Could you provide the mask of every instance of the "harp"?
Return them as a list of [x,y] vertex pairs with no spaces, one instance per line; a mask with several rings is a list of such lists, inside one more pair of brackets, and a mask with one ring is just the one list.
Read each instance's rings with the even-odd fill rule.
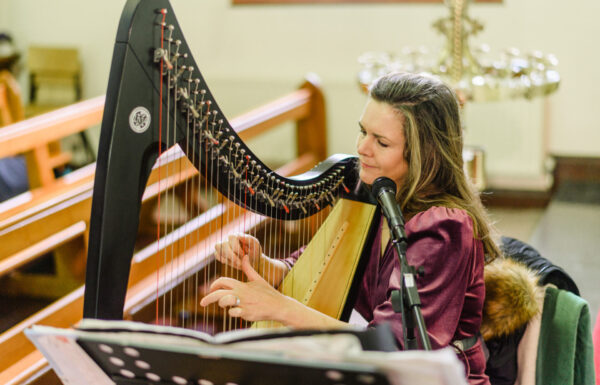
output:
[[[193,59],[168,0],[128,0],[118,28],[109,78],[105,109],[102,123],[93,196],[84,300],[84,318],[122,319],[130,268],[140,216],[140,204],[152,167],[174,148],[179,148],[204,180],[227,199],[253,215],[287,221],[311,220],[327,207],[336,205],[320,229],[281,286],[282,291],[321,311],[341,319],[347,318],[350,312],[358,274],[366,258],[361,258],[374,233],[376,206],[358,182],[355,170],[356,157],[335,154],[308,172],[292,177],[279,175],[260,160],[237,135],[219,107]],[[340,256],[350,258],[342,262],[332,261]],[[309,251],[318,257],[311,261]],[[199,268],[206,264],[195,261]]]

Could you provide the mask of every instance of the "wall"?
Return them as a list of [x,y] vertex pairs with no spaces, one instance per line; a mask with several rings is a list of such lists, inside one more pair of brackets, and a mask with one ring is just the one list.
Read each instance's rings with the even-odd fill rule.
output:
[[[223,109],[231,116],[295,88],[307,72],[315,72],[321,77],[326,95],[330,130],[329,153],[353,153],[358,120],[365,98],[357,86],[358,56],[368,50],[398,51],[405,45],[442,46],[443,40],[430,27],[433,21],[448,13],[442,4],[376,4],[265,6],[231,6],[229,0],[172,0],[173,7],[197,62]],[[468,105],[466,109],[467,142],[483,146],[486,150],[489,174],[530,178],[540,175],[546,150],[554,154],[584,156],[600,156],[600,133],[595,112],[595,84],[599,84],[600,72],[595,69],[600,53],[593,49],[592,37],[600,35],[600,24],[594,21],[600,11],[600,2],[589,0],[574,2],[549,2],[542,0],[504,0],[503,4],[475,4],[470,7],[471,16],[483,22],[486,30],[472,40],[473,44],[487,42],[497,51],[512,46],[526,50],[538,49],[559,56],[562,81],[559,91],[545,100]],[[124,1],[110,0],[101,1],[57,0],[46,2],[31,0],[0,0],[0,11],[8,9],[9,15],[0,17],[8,25],[22,50],[31,44],[78,46],[83,62],[84,96],[91,97],[105,92],[115,32]]]
[[0,0],[0,32],[5,32],[5,28],[7,28],[8,24],[8,19],[9,9],[8,4],[6,0],[2,0],[1,2]]

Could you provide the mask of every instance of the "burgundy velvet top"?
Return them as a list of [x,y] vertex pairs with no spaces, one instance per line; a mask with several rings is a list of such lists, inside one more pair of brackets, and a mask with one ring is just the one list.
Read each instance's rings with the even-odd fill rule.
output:
[[[417,286],[422,305],[421,309],[432,347],[436,349],[448,346],[451,342],[476,335],[480,329],[485,291],[483,270],[484,264],[484,253],[482,241],[474,239],[472,220],[464,210],[441,207],[434,207],[417,214],[404,225],[408,241],[407,262],[416,268],[422,266],[425,272],[424,276],[416,278]],[[400,288],[400,267],[396,251],[389,242],[381,258],[381,227],[380,225],[358,293],[355,309],[368,321],[370,326],[385,322],[390,324],[400,347],[403,343],[401,315],[392,309],[391,298],[392,291]],[[485,373],[485,359],[480,340],[475,345],[458,356],[464,362],[470,384],[490,384]],[[285,260],[290,265],[294,264],[297,254]]]

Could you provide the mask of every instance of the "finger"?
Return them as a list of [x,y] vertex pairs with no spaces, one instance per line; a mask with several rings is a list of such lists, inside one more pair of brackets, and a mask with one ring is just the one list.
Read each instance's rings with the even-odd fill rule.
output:
[[221,277],[216,280],[210,285],[209,292],[211,292],[219,290],[231,290],[237,287],[241,284],[241,282],[235,279],[227,277]]
[[223,308],[227,307],[238,306],[240,302],[238,297],[236,295],[232,294],[227,294],[223,296],[218,300],[218,305]]
[[259,240],[254,237],[250,235],[246,234],[241,234],[240,241],[242,245],[245,254],[255,257],[261,253],[261,246]]
[[228,238],[229,244],[233,253],[240,257],[246,253],[245,249],[245,245],[243,241],[243,234],[240,234],[236,233],[234,234],[230,234]]
[[228,314],[232,317],[242,317],[243,310],[239,307],[233,307],[228,310]]
[[215,256],[218,261],[223,263],[224,259],[225,259],[223,247],[223,243],[219,243],[215,245]]
[[232,266],[238,269],[242,268],[241,267],[240,260],[238,256],[234,254],[228,242],[223,242],[225,243],[220,244],[218,249],[219,253],[217,255],[217,260],[222,263],[228,265]]
[[225,264],[228,264],[228,262],[231,258],[230,253],[231,255],[231,252],[229,246],[227,242],[222,242],[216,245],[215,246],[215,254],[218,261]]
[[250,262],[249,257],[248,255],[245,255],[242,260],[242,267],[241,265],[242,270],[245,274],[247,277],[249,281],[262,280],[264,279],[255,271]]
[[201,299],[200,304],[200,305],[204,307],[220,300],[222,297],[231,293],[231,291],[227,290],[219,290],[211,292]]
[[230,243],[226,243],[223,247],[225,259],[223,262],[238,269],[242,268],[241,267],[241,259],[239,255],[233,250]]

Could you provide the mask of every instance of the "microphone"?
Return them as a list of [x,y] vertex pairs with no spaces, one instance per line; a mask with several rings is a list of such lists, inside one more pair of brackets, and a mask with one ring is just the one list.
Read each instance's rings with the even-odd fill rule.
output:
[[406,242],[406,236],[404,227],[404,219],[396,199],[396,183],[387,177],[379,177],[374,182],[372,186],[372,191],[383,210],[384,215],[387,219],[390,232],[393,241],[398,242]]

